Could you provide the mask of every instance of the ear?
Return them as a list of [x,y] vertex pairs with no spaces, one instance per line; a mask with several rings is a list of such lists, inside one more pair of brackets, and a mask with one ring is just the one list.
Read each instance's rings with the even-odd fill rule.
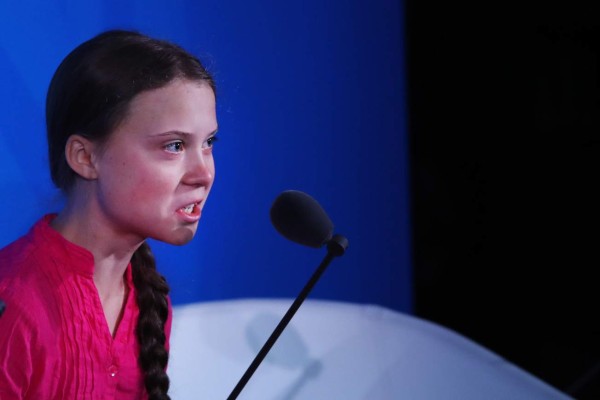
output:
[[93,164],[96,149],[96,145],[88,139],[80,135],[74,134],[68,138],[65,148],[65,155],[68,165],[79,175],[83,178],[89,180],[93,180],[97,178],[97,172],[94,163]]

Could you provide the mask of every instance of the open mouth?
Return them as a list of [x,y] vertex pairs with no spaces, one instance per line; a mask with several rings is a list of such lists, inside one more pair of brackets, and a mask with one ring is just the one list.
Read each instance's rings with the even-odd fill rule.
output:
[[200,214],[200,208],[198,203],[193,203],[179,209],[180,212],[186,215],[195,216]]
[[181,208],[181,209],[184,213],[188,214],[192,214],[193,211],[196,206],[196,204],[191,204],[189,205]]

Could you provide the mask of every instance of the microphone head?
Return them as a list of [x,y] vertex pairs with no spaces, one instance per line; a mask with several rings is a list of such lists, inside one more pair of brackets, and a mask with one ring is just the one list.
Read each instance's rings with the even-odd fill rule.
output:
[[289,240],[311,247],[318,248],[331,240],[333,232],[333,225],[326,213],[317,201],[307,194],[300,191],[293,190],[289,190],[281,193],[275,200],[270,211],[270,218],[273,225],[277,231]]

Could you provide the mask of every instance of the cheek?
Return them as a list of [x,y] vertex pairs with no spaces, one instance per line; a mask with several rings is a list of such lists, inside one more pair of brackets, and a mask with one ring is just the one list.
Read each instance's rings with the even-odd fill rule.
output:
[[114,161],[112,168],[106,171],[110,179],[107,189],[109,193],[117,197],[116,201],[125,201],[148,200],[157,197],[158,194],[168,191],[170,183],[175,181],[169,169],[160,167],[158,163],[134,158],[129,160]]
[[172,171],[165,168],[146,168],[136,170],[129,178],[131,186],[133,189],[134,195],[140,198],[149,199],[153,198],[157,199],[165,196],[172,192],[177,184],[177,180]]

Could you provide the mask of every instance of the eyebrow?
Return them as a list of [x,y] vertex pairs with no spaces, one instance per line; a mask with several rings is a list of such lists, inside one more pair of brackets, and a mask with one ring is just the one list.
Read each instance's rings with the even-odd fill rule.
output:
[[[161,137],[165,136],[178,135],[186,137],[193,136],[194,134],[187,132],[175,130],[172,131],[162,132],[154,134],[151,134],[152,137]],[[218,133],[219,129],[217,128],[206,137],[209,137],[214,136]]]

